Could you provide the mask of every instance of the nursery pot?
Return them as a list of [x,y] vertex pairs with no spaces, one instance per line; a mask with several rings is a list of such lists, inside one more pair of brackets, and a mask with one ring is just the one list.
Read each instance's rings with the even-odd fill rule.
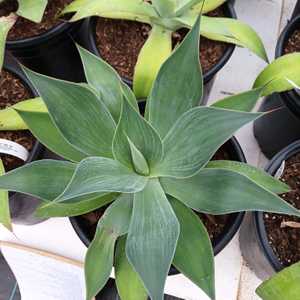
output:
[[[110,279],[109,280],[105,286],[101,291],[96,297],[96,300],[120,300],[116,286],[115,281],[116,280]],[[164,300],[184,300],[173,296],[165,295],[164,296]]]
[[[265,280],[267,279],[275,273],[284,269],[285,267],[281,262],[270,245],[266,228],[264,221],[264,212],[256,212],[247,215],[240,231],[240,246],[242,254],[246,261],[260,279]],[[283,162],[300,152],[300,141],[296,141],[277,154],[270,162],[266,168],[266,171],[271,175],[275,175],[277,171],[281,166]]]
[[[204,93],[201,104],[203,105],[207,104],[208,99],[210,92],[212,88],[215,77],[219,71],[223,68],[228,61],[232,55],[235,48],[234,44],[227,44],[227,47],[222,56],[216,64],[203,74],[204,86]],[[92,17],[85,20],[80,34],[80,41],[83,47],[87,49],[91,52],[100,57],[102,57],[98,49],[96,42],[96,29],[97,17]],[[231,18],[237,18],[232,1],[228,1],[223,5],[225,16]],[[132,88],[133,82],[127,78],[122,77],[123,81],[127,84]]]
[[70,23],[64,22],[41,34],[33,37],[6,42],[6,49],[12,53],[23,65],[39,73],[60,79],[76,82],[83,82],[85,77],[82,68],[80,57],[77,49],[75,43],[81,27],[82,22]]
[[[32,225],[41,222],[42,220],[34,216],[34,212],[37,207],[40,203],[40,200],[28,195],[21,194],[11,192],[13,193],[9,193],[9,202],[11,215],[13,223],[21,224],[26,225]],[[22,84],[30,91],[33,96],[39,96],[20,68],[15,61],[8,57],[6,57],[4,64],[4,70],[12,74],[17,78],[21,80]],[[44,147],[36,140],[31,151],[30,152],[25,164],[33,161],[38,159],[43,155]]]
[[[216,255],[220,252],[227,246],[238,230],[240,226],[244,216],[243,212],[228,215],[228,219],[226,222],[224,229],[221,234],[217,236],[217,238],[213,240],[213,244],[214,254]],[[88,247],[93,239],[93,235],[87,227],[86,222],[81,216],[78,216],[69,218],[74,229],[83,243]],[[246,162],[246,160],[242,150],[239,144],[235,138],[231,138],[223,147],[229,155],[231,160],[243,162]],[[178,271],[172,266],[169,275],[178,274]]]
[[[254,122],[254,134],[262,151],[268,158],[272,158],[278,152],[296,140],[300,139],[300,91],[293,90],[286,92],[272,95],[266,98],[260,107],[260,111],[268,111],[279,108],[282,108],[260,118]],[[285,48],[291,35],[298,29],[300,29],[300,16],[298,16],[289,23],[280,36],[277,44],[276,53],[276,59],[284,54]]]

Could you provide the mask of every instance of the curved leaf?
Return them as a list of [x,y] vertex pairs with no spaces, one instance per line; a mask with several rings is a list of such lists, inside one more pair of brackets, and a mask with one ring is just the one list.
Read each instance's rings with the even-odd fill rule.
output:
[[123,1],[115,0],[75,0],[64,9],[62,13],[76,13],[71,19],[71,21],[77,21],[77,20],[92,16],[98,16],[106,18],[121,19],[136,21],[138,21],[151,24],[151,18],[158,16],[154,8],[148,3],[144,1],[138,0],[121,0]]
[[176,5],[175,6],[176,2],[173,0],[153,0],[151,1],[153,6],[161,17],[171,17],[174,13]]
[[239,173],[242,175],[246,176],[257,184],[261,186],[267,190],[276,194],[286,193],[290,191],[290,187],[282,181],[278,180],[264,171],[262,170],[244,163],[233,161],[217,160],[219,161],[210,161],[206,166],[206,168],[222,169],[229,170]]
[[[12,231],[12,227],[10,213],[9,203],[8,192],[5,190],[0,190],[0,223],[10,231]],[[4,167],[1,158],[0,160],[0,176],[4,175],[5,173]]]
[[225,109],[229,109],[238,111],[251,112],[254,108],[259,99],[262,95],[263,88],[259,88],[251,90],[239,94],[227,97],[218,101],[211,105],[211,107],[221,108]]
[[161,181],[163,187],[167,194],[171,195],[193,209],[200,212],[217,215],[245,211],[261,211],[285,214],[290,215],[300,216],[300,211],[299,211],[276,195],[268,191],[245,176],[232,171],[221,169],[203,169],[196,175],[192,177],[184,179],[163,178]]
[[120,296],[121,300],[146,300],[148,299],[146,291],[140,278],[133,268],[130,264],[126,256],[125,248],[126,242],[126,237],[121,237],[117,243],[115,258],[115,272],[117,289]]
[[150,179],[144,190],[134,195],[133,213],[129,229],[126,246],[126,253],[129,261],[139,275],[152,300],[162,300],[165,282],[169,270],[174,256],[180,230],[178,221],[166,196],[158,180],[156,179]]
[[[203,93],[202,88],[203,82],[201,68],[199,60],[199,25],[200,21],[198,20],[194,27],[180,45],[162,66],[159,72],[148,100],[146,110],[146,114],[150,123],[155,127],[162,138],[166,137],[165,136],[181,115],[193,107],[199,104]],[[170,113],[170,105],[172,105],[172,113]],[[178,80],[180,76],[184,80]]]
[[17,14],[25,18],[34,22],[38,23],[42,21],[43,15],[47,5],[48,1],[49,0],[18,0],[18,7]]
[[172,32],[158,25],[154,24],[147,40],[140,52],[138,58],[135,68],[134,74],[133,85],[133,89],[135,94],[138,99],[142,99],[147,97],[151,90],[154,81],[158,73],[160,68],[165,61],[170,55],[172,51],[172,40],[171,36]]
[[48,112],[46,106],[42,100],[41,98],[37,97],[37,98],[25,100],[17,103],[5,109],[0,110],[0,130],[13,130],[11,131],[18,130],[24,130],[28,129],[28,127],[23,120],[15,110],[16,109],[18,109],[33,112]]
[[263,300],[295,300],[299,299],[300,291],[300,262],[299,262],[285,269],[277,274],[276,275],[259,286],[256,292]]
[[90,157],[79,163],[71,180],[66,188],[60,196],[54,201],[61,202],[65,202],[81,196],[102,192],[110,192],[133,193],[142,190],[145,186],[148,179],[135,173],[123,165],[116,161],[111,159],[100,157]]
[[170,198],[170,202],[177,217],[180,224],[180,233],[174,258],[173,265],[182,273],[202,289],[211,299],[215,299],[214,265],[214,256],[211,242],[206,229],[201,220],[193,211],[174,198]]
[[106,211],[100,220],[98,224],[95,236],[87,252],[85,260],[85,272],[87,296],[86,297],[87,300],[92,299],[104,286],[109,278],[113,265],[114,249],[117,238],[127,233],[130,221],[132,210],[132,202],[133,198],[132,195],[121,195]]
[[249,113],[206,107],[198,107],[192,109],[186,113],[180,118],[169,132],[163,141],[164,152],[164,156],[162,160],[153,170],[153,174],[166,177],[189,177],[199,172],[201,168],[205,166],[219,148],[222,145],[232,136],[235,131],[239,129],[244,125],[256,119],[260,114]]
[[300,53],[291,53],[278,58],[270,64],[260,73],[256,79],[254,84],[254,88],[264,88],[263,93],[264,97],[275,92],[281,92],[290,90],[294,88],[294,84],[300,85]]
[[115,158],[123,164],[132,169],[132,159],[130,146],[128,142],[128,137],[138,150],[139,150],[146,160],[151,171],[151,167],[161,159],[163,153],[162,142],[158,134],[148,122],[130,105],[126,99],[123,102],[123,107],[121,117],[119,122],[117,128],[113,142],[113,153]]
[[43,201],[41,205],[37,208],[35,212],[36,216],[44,218],[57,217],[70,217],[82,215],[95,210],[108,204],[117,198],[119,194],[115,193],[110,193],[108,194],[104,194],[94,197],[88,196],[84,196],[80,198],[75,202],[67,203],[61,203],[53,201],[49,202]]
[[87,155],[81,152],[74,147],[65,139],[61,133],[53,123],[48,113],[32,112],[16,110],[27,125],[34,136],[44,145],[50,150],[66,159],[76,162],[78,162],[87,157]]
[[81,85],[61,80],[54,79],[43,75],[38,74],[28,69],[24,69],[25,73],[36,88],[46,105],[52,120],[67,141],[80,151],[91,156],[99,156],[112,157],[111,149],[113,137],[115,129],[115,122],[103,102],[98,99],[95,94],[85,87]]
[[[228,0],[200,0],[200,3],[194,6],[192,9],[193,12],[199,13],[202,11],[203,14],[207,13],[214,10],[220,6]],[[203,9],[202,7],[203,5]]]
[[76,167],[76,164],[64,161],[46,160],[36,161],[32,163],[24,165],[24,166],[9,172],[0,177],[0,188],[34,196],[46,200],[51,201],[61,194],[71,179]]

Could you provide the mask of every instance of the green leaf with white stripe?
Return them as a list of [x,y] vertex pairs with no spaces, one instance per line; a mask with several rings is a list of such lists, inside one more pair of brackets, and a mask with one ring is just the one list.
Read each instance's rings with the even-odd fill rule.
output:
[[28,69],[24,69],[26,74],[37,90],[48,108],[49,114],[53,122],[68,142],[81,152],[91,156],[97,156],[112,157],[112,141],[116,125],[110,113],[102,101],[98,99],[94,93],[87,88],[81,85],[61,80],[54,79],[43,75],[38,74]]
[[278,196],[259,185],[247,177],[239,173],[223,169],[203,169],[196,175],[192,177],[184,179],[166,178],[161,179],[161,183],[166,193],[181,201],[189,207],[199,212],[217,215],[245,211],[261,211],[291,215],[300,216],[300,211],[295,208],[283,200]]
[[153,168],[153,174],[165,177],[175,177],[182,178],[192,176],[198,172],[206,165],[218,149],[239,129],[243,126],[259,117],[260,114],[249,113],[206,107],[198,107],[190,110],[179,119],[169,132],[163,141],[164,152],[164,156],[161,162]]
[[60,202],[66,202],[78,197],[103,192],[133,193],[141,191],[145,186],[148,179],[145,177],[137,174],[130,169],[116,161],[111,159],[100,157],[89,157],[78,164],[71,181],[70,182],[64,191],[55,201]]
[[104,286],[109,278],[113,266],[114,252],[115,245],[117,238],[127,233],[130,221],[132,210],[132,202],[133,198],[132,195],[121,195],[106,211],[100,220],[98,224],[95,236],[90,246],[86,255],[85,262],[86,295],[86,299],[91,299],[98,294],[98,293]]
[[165,282],[174,256],[180,229],[179,223],[173,210],[158,180],[156,179],[150,179],[144,190],[134,195],[133,213],[129,229],[126,246],[126,251],[128,259],[140,277],[148,293],[152,300],[162,300]]

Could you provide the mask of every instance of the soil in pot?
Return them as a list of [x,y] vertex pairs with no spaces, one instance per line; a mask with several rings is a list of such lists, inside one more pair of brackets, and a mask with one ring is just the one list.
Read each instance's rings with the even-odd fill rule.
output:
[[[140,51],[148,37],[151,29],[149,25],[131,21],[113,20],[112,19],[98,18],[96,28],[96,43],[101,57],[117,70],[120,75],[125,78],[131,80],[133,79],[134,70]],[[201,36],[200,51],[200,59],[203,71],[205,73],[218,63],[229,46],[225,43],[209,40]],[[173,33],[173,45],[174,47],[183,40],[188,31],[183,29]],[[214,11],[209,13],[210,16],[225,16],[222,6]]]
[[[286,267],[300,261],[300,218],[283,215],[264,213],[264,222],[268,237],[269,243],[274,252],[283,266]],[[300,152],[286,161],[285,169],[281,179],[291,187],[291,192],[281,195],[281,197],[295,207],[300,209]]]
[[300,52],[300,29],[296,30],[295,30],[293,34],[292,34],[288,40],[286,45],[285,46],[284,50],[284,54],[287,54],[296,52]]
[[[46,8],[42,22],[38,23],[35,23],[21,17],[18,17],[18,20],[9,32],[8,36],[8,40],[13,41],[33,37],[37,36],[44,33],[62,22],[58,17],[63,8],[68,4],[72,2],[72,0],[48,0],[48,4]],[[0,4],[0,17],[8,15],[12,12],[16,12],[18,8],[18,0],[6,0]]]
[[[0,74],[0,109],[3,109],[19,102],[27,99],[33,97],[29,91],[17,77],[6,71],[2,70]],[[26,131],[0,131],[0,139],[4,139],[16,142],[26,148],[30,153],[36,141],[30,132],[25,130]],[[19,167],[25,163],[18,158],[8,155],[4,154],[0,154],[0,157],[2,160],[6,171],[9,171],[18,167]],[[1,127],[1,121],[0,124]]]
[[[208,231],[211,241],[214,242],[220,235],[224,233],[224,229],[226,226],[230,218],[230,215],[225,215],[215,216],[204,214],[199,213],[198,216],[200,217]],[[94,236],[98,222],[106,210],[107,206],[105,206],[93,212],[83,215],[79,217],[82,222],[82,226],[86,228],[85,232],[89,234],[89,239],[92,240]],[[225,147],[223,146],[218,151],[213,158],[213,160],[229,160],[230,156]]]

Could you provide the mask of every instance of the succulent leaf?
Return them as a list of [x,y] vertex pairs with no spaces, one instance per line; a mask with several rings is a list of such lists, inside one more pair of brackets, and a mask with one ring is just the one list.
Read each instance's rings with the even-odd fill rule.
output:
[[19,4],[17,12],[18,15],[23,17],[34,22],[38,23],[42,21],[43,15],[47,5],[48,1],[49,0],[18,0],[18,4]]
[[[8,191],[6,190],[2,190],[1,188],[0,193],[0,223],[10,231],[12,231],[12,227],[10,213],[9,204]],[[6,174],[5,173],[5,171],[2,160],[0,158],[0,175]]]

